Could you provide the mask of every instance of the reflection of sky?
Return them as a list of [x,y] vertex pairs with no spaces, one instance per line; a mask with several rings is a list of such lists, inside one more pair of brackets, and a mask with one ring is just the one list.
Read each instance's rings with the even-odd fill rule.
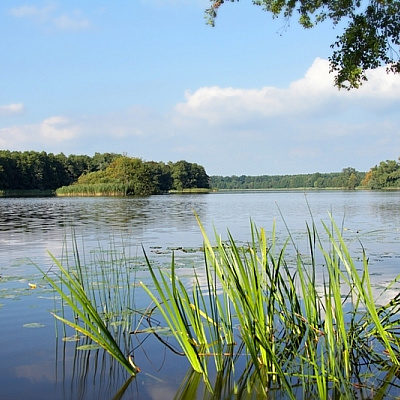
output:
[[[135,267],[137,281],[148,278],[147,268],[143,263],[142,244],[151,261],[158,265],[168,266],[171,258],[171,248],[175,248],[177,272],[185,283],[193,283],[192,268],[196,267],[200,285],[206,285],[202,253],[198,251],[202,245],[202,237],[193,212],[197,212],[212,242],[214,238],[214,226],[224,240],[228,228],[239,245],[247,243],[250,239],[250,219],[259,227],[264,227],[269,237],[275,220],[278,241],[281,245],[288,236],[281,212],[300,252],[306,257],[309,253],[306,231],[306,221],[312,222],[307,201],[321,237],[326,237],[321,226],[321,219],[329,225],[328,211],[332,213],[360,270],[363,245],[369,258],[371,278],[376,296],[400,271],[400,192],[370,192],[312,191],[306,195],[301,192],[270,192],[220,193],[200,195],[171,195],[142,198],[58,198],[36,199],[0,199],[0,304],[0,319],[8,322],[0,324],[0,385],[27,386],[19,398],[31,392],[34,385],[47,385],[55,380],[54,365],[48,358],[54,356],[54,322],[49,312],[55,305],[48,298],[51,294],[29,290],[28,283],[32,280],[40,283],[38,272],[30,260],[45,270],[53,266],[47,251],[61,259],[67,247],[71,252],[72,232],[74,232],[83,260],[95,264],[100,248],[107,250],[124,249],[128,258],[141,260]],[[154,386],[154,381],[143,378],[148,398],[156,398],[160,390],[169,390],[167,386]],[[400,290],[398,283],[378,300],[378,305],[387,302]],[[26,329],[21,325],[31,322],[45,323],[45,329]],[[317,281],[322,289],[323,273],[321,269],[317,271]],[[149,304],[146,298],[140,308]]]
[[[347,191],[311,191],[306,194],[299,191],[288,192],[284,191],[248,191],[194,195],[171,195],[140,198],[56,198],[34,199],[0,199],[0,274],[11,276],[25,276],[37,273],[30,260],[46,270],[52,265],[48,250],[58,259],[71,247],[73,232],[81,253],[92,253],[100,248],[108,249],[113,247],[126,249],[131,257],[142,257],[142,244],[151,260],[167,262],[171,256],[171,248],[181,247],[198,249],[202,244],[202,237],[193,212],[198,214],[211,240],[214,241],[214,228],[226,240],[228,228],[239,245],[250,240],[250,220],[254,221],[258,228],[264,227],[269,237],[275,220],[278,242],[280,246],[288,236],[286,224],[300,253],[307,257],[309,253],[306,229],[306,221],[310,225],[314,221],[322,238],[326,238],[320,220],[330,226],[328,212],[332,214],[355,258],[362,256],[362,246],[369,257],[371,275],[375,282],[380,285],[395,277],[399,271],[400,253],[400,192]],[[183,255],[178,249],[177,256]],[[288,248],[294,250],[290,243]]]

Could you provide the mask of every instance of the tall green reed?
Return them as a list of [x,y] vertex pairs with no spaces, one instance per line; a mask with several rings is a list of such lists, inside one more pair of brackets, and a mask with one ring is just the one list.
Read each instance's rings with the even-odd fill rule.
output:
[[[134,363],[132,357],[129,353],[129,331],[132,325],[132,315],[135,311],[131,308],[133,300],[133,294],[130,289],[132,285],[129,274],[126,255],[115,257],[115,242],[107,252],[100,252],[100,256],[95,262],[94,272],[81,260],[75,235],[73,238],[73,261],[66,255],[64,260],[68,266],[65,266],[50,253],[49,254],[57,270],[53,267],[50,271],[45,272],[38,267],[44,278],[60,296],[62,301],[62,314],[52,313],[55,318],[91,340],[105,350],[128,371],[129,375],[134,375],[140,370]],[[68,312],[66,305],[70,308],[72,315]],[[73,262],[74,267],[68,265]]]
[[[247,246],[239,246],[230,233],[225,241],[216,233],[212,243],[198,218],[204,242],[204,273],[206,285],[201,285],[198,270],[194,267],[192,285],[185,285],[179,278],[173,254],[169,271],[154,267],[145,253],[145,259],[155,290],[145,283],[141,283],[196,373],[200,373],[210,394],[221,391],[221,386],[211,387],[209,360],[213,358],[219,382],[227,381],[223,371],[232,371],[244,364],[244,372],[235,383],[230,382],[230,390],[242,392],[256,390],[258,394],[267,397],[269,393],[282,393],[288,398],[327,398],[342,395],[348,398],[355,398],[359,392],[377,392],[381,397],[390,386],[384,379],[395,379],[399,372],[400,294],[382,305],[378,304],[370,277],[368,258],[363,250],[361,272],[351,255],[341,231],[331,217],[329,226],[323,222],[321,235],[314,224],[307,226],[309,256],[300,253],[291,236],[280,245],[274,224],[270,235],[251,222],[251,239]],[[67,267],[51,256],[58,270],[55,275],[43,274],[73,312],[74,317],[68,320],[65,313],[54,317],[85,335],[105,349],[132,375],[139,372],[129,355],[129,338],[134,310],[134,292],[130,292],[131,278],[127,272],[127,256],[119,257],[114,251],[102,252],[98,258],[95,282],[89,276],[85,260],[81,261],[77,245],[73,250],[75,270]],[[383,294],[394,287],[400,275],[383,290]],[[199,383],[198,378],[191,377],[191,381]]]
[[207,291],[203,292],[195,270],[193,271],[194,281],[191,294],[176,274],[176,269],[173,254],[170,272],[160,269],[155,269],[146,256],[148,266],[158,297],[154,294],[145,283],[141,282],[141,285],[148,294],[156,306],[194,370],[199,373],[203,374],[207,387],[211,388],[208,376],[207,360],[211,355],[215,362],[216,370],[221,371],[224,366],[224,356],[230,351],[229,347],[233,345],[233,339],[231,315],[222,305],[217,294],[217,288],[214,284],[210,275],[207,281]]
[[[361,379],[366,387],[380,386],[362,378],[362,370],[380,374],[387,367],[399,367],[399,320],[400,296],[395,297],[389,304],[377,307],[369,274],[367,256],[363,255],[363,268],[360,274],[338,227],[331,217],[330,226],[323,224],[324,239],[320,236],[314,224],[307,228],[310,257],[306,258],[294,247],[295,259],[291,264],[286,261],[290,237],[279,249],[274,225],[269,239],[264,229],[259,230],[251,222],[251,240],[247,247],[239,247],[229,232],[226,242],[215,232],[215,243],[212,244],[198,218],[198,222],[203,235],[205,264],[208,291],[201,292],[198,281],[192,287],[192,299],[175,274],[174,260],[172,260],[171,273],[160,271],[160,276],[150,269],[156,288],[156,295],[146,288],[195,370],[208,379],[208,374],[203,357],[204,348],[213,347],[213,352],[219,372],[225,356],[221,349],[229,343],[243,344],[245,356],[254,370],[252,377],[257,376],[265,395],[272,390],[281,390],[290,398],[296,398],[300,389],[305,397],[326,398],[338,393],[352,399]],[[319,288],[316,277],[322,274],[322,281]],[[238,325],[239,333],[235,335],[233,325]]]

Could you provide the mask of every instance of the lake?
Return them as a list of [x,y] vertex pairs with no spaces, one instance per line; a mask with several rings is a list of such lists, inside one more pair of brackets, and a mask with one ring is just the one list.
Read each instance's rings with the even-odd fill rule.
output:
[[[190,282],[190,271],[202,262],[202,237],[194,213],[198,215],[211,238],[214,229],[225,238],[228,229],[237,241],[245,243],[250,240],[250,220],[270,233],[275,220],[277,235],[282,243],[288,236],[288,228],[301,252],[307,252],[306,225],[314,220],[319,232],[323,232],[321,220],[329,224],[329,212],[343,231],[343,235],[355,257],[360,257],[364,248],[369,258],[371,277],[376,288],[384,286],[400,273],[400,191],[312,191],[305,193],[298,191],[240,191],[197,194],[154,196],[143,198],[0,198],[0,399],[112,399],[128,377],[125,372],[116,367],[102,351],[76,351],[77,342],[62,341],[62,327],[56,325],[50,312],[60,306],[53,293],[43,280],[35,264],[45,271],[55,268],[48,251],[58,259],[64,259],[75,238],[82,262],[93,265],[101,251],[126,251],[134,264],[135,279],[147,281],[149,277],[143,259],[143,248],[151,261],[162,266],[167,266],[173,250],[181,269],[180,274]],[[172,354],[155,339],[144,335],[144,342],[136,342],[135,361],[142,370],[131,383],[123,398],[152,399],[184,398],[179,388],[187,376],[189,366],[185,359]],[[135,308],[144,309],[151,301],[138,290],[135,294]],[[398,286],[385,295],[389,297],[398,293]]]

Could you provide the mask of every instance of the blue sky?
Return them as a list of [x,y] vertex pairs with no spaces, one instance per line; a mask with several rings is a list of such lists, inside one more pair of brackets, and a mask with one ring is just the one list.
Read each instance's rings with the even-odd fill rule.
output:
[[364,171],[386,159],[397,160],[400,154],[400,76],[387,75],[384,68],[368,73],[369,81],[358,90],[348,92],[335,90],[327,61],[330,54],[330,45],[341,31],[328,22],[310,30],[303,30],[293,19],[287,27],[282,19],[274,19],[247,0],[221,6],[215,29],[205,25],[204,13],[209,0],[124,0],[70,1],[2,0],[0,6],[0,148],[19,151],[30,150],[69,154],[87,154],[115,152],[154,161],[177,161],[181,159],[202,164],[210,175],[266,175],[341,171],[345,166]]

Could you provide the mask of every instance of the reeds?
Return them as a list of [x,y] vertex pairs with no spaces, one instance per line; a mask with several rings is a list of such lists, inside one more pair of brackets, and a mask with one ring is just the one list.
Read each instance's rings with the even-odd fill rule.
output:
[[117,183],[99,183],[97,184],[76,184],[68,186],[64,186],[56,190],[56,195],[59,196],[125,196],[129,194],[133,193],[133,188],[129,184]]
[[[131,284],[126,257],[115,257],[115,244],[111,244],[111,249],[107,251],[108,257],[103,254],[107,253],[102,251],[96,261],[96,271],[88,271],[86,266],[81,261],[75,236],[73,242],[73,267],[70,268],[68,254],[65,258],[66,267],[50,253],[49,254],[58,271],[51,271],[45,272],[38,268],[42,273],[44,278],[61,297],[62,303],[62,314],[52,313],[54,317],[65,325],[72,327],[77,334],[81,334],[88,338],[105,350],[131,375],[135,375],[140,370],[134,363],[129,351],[129,334],[132,324],[131,316],[134,312],[132,308],[133,300],[133,294],[130,290]],[[65,305],[69,306],[72,315],[67,311]]]
[[[90,338],[108,352],[133,376],[139,370],[126,355],[129,351],[128,336],[132,333],[170,331],[195,372],[202,375],[206,389],[213,395],[224,392],[223,385],[228,384],[227,391],[246,397],[244,392],[267,398],[271,393],[283,398],[364,398],[374,394],[382,398],[400,374],[400,294],[384,304],[378,305],[378,295],[371,282],[368,259],[364,251],[360,261],[355,261],[351,255],[341,231],[331,217],[329,225],[322,223],[322,235],[318,232],[315,225],[307,226],[307,235],[309,255],[300,254],[291,236],[282,244],[278,239],[274,225],[270,234],[251,223],[251,237],[247,246],[239,246],[230,233],[226,242],[216,233],[212,243],[198,218],[198,223],[203,236],[204,269],[200,274],[206,278],[206,284],[201,286],[199,269],[193,267],[193,277],[191,285],[184,284],[178,277],[174,254],[169,269],[155,268],[145,254],[145,260],[153,287],[147,282],[140,283],[161,315],[165,327],[131,331],[132,321],[125,314],[133,315],[133,295],[127,288],[131,283],[124,260],[119,268],[116,258],[99,259],[97,275],[98,283],[96,289],[88,278],[75,247],[74,252],[76,270],[67,269],[52,256],[53,260],[59,271],[54,278],[44,273],[45,278],[72,309],[75,318],[69,319],[62,315],[54,315],[57,319]],[[400,275],[381,291],[381,295],[393,288]],[[196,375],[190,375],[189,381],[198,386],[200,381]],[[140,320],[153,317],[153,311],[148,311]],[[212,384],[213,370],[217,374],[216,385]],[[209,367],[211,358],[214,362],[214,368]],[[100,281],[107,281],[108,285],[102,286]],[[183,395],[188,388],[182,388]]]
[[[378,377],[400,369],[399,352],[400,327],[399,322],[400,294],[386,304],[378,307],[369,274],[367,257],[363,253],[361,273],[357,269],[339,229],[331,218],[330,226],[323,224],[324,241],[313,226],[307,227],[310,256],[306,263],[295,247],[295,265],[289,265],[285,259],[288,241],[279,249],[274,227],[269,239],[264,229],[259,230],[251,223],[251,241],[247,247],[239,247],[229,232],[227,243],[217,234],[213,245],[199,221],[204,241],[205,271],[208,289],[202,292],[198,280],[194,282],[191,292],[180,281],[176,274],[173,258],[170,272],[156,271],[148,264],[156,290],[155,294],[142,284],[156,305],[195,371],[202,373],[209,387],[207,361],[212,355],[218,372],[223,369],[227,358],[236,354],[225,352],[234,342],[243,347],[246,368],[253,371],[247,375],[249,391],[257,387],[265,397],[270,390],[279,391],[289,398],[330,398],[339,394],[354,399],[358,394],[383,389]],[[323,257],[324,265],[318,265],[319,256]],[[317,276],[322,278],[321,286],[317,286]],[[385,290],[394,285],[395,279]],[[238,325],[238,333],[232,328]]]

